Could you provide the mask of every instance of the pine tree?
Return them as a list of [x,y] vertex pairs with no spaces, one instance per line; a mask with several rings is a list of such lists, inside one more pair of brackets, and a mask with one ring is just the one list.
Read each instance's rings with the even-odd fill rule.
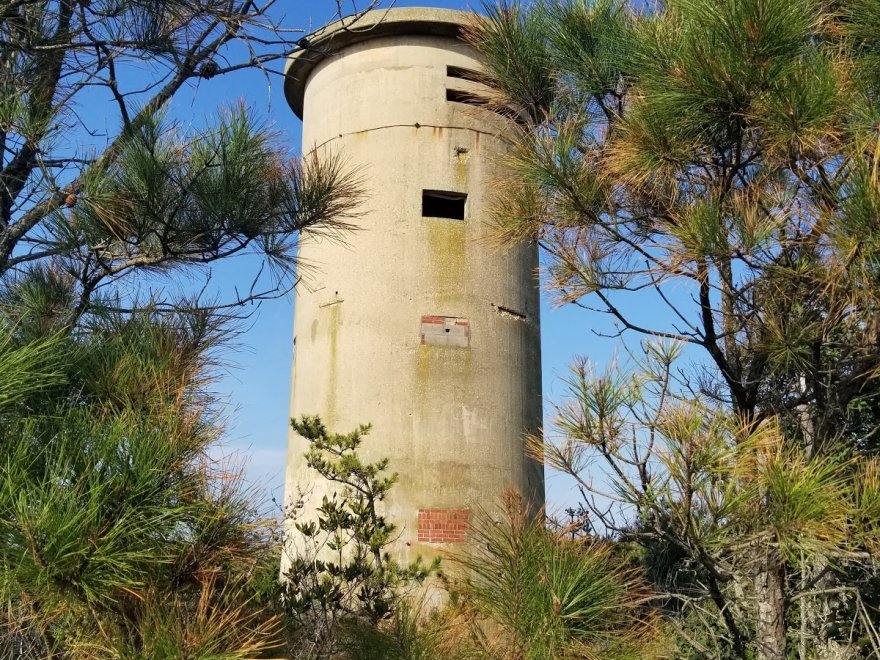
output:
[[[360,200],[360,186],[339,158],[291,157],[253,112],[238,106],[225,111],[206,129],[190,129],[172,122],[167,106],[186,88],[246,67],[269,75],[295,47],[300,30],[281,24],[274,1],[17,0],[0,4],[0,395],[0,656],[11,658],[253,658],[279,642],[279,624],[265,600],[279,568],[273,526],[250,499],[237,471],[213,461],[209,449],[223,431],[221,412],[210,391],[220,344],[235,334],[228,322],[244,304],[286,293],[298,277],[295,246],[305,232],[331,234],[346,230]],[[235,293],[217,301],[159,293],[208,265],[246,253],[261,258],[272,281],[241,282]],[[102,98],[107,112],[93,112]]]
[[[282,574],[284,610],[295,627],[293,634],[300,644],[299,657],[335,657],[344,649],[354,653],[364,639],[381,638],[380,625],[398,614],[399,607],[406,607],[405,591],[419,586],[436,571],[440,563],[439,557],[429,563],[418,557],[408,565],[399,563],[389,550],[396,537],[396,525],[385,515],[384,506],[387,495],[397,482],[397,473],[388,474],[388,459],[382,459],[374,463],[364,462],[357,452],[371,427],[363,425],[346,434],[330,433],[318,417],[307,416],[290,420],[293,430],[310,444],[305,456],[306,464],[328,490],[310,518],[303,516],[309,493],[304,493],[288,505],[285,511],[285,537],[286,567]],[[299,484],[309,490],[312,484]]]
[[[507,2],[488,8],[469,35],[487,59],[487,93],[500,111],[516,113],[523,122],[496,211],[501,235],[538,241],[547,255],[550,284],[559,300],[610,316],[623,336],[643,336],[646,367],[637,379],[576,368],[570,407],[561,412],[563,439],[545,449],[551,464],[582,479],[594,525],[641,545],[653,562],[675,557],[671,610],[715,626],[712,646],[680,629],[698,657],[748,657],[782,660],[795,645],[803,660],[829,643],[880,649],[863,594],[876,552],[876,436],[871,419],[877,401],[880,349],[877,340],[880,179],[878,173],[880,6],[869,1],[807,2],[800,0],[672,0],[651,11],[611,0],[548,0],[526,8]],[[589,458],[599,456],[607,468],[612,498],[627,504],[610,518],[603,500],[588,495],[598,484],[584,474]],[[834,616],[850,616],[850,630],[862,630],[858,643]],[[639,313],[649,301],[660,311],[649,318]],[[669,365],[683,346],[685,364]]]
[[[24,0],[4,3],[0,9],[0,276],[6,279],[48,270],[75,295],[80,314],[98,295],[121,309],[147,305],[173,307],[176,300],[134,295],[148,273],[157,289],[163,275],[243,254],[259,254],[273,270],[274,281],[242,282],[241,293],[213,304],[236,306],[282,293],[295,281],[295,251],[300,232],[334,232],[344,228],[359,194],[353,178],[344,176],[341,158],[291,158],[254,114],[240,107],[223,112],[213,125],[203,130],[188,129],[171,122],[166,109],[186,88],[244,68],[275,75],[302,31],[282,24],[273,0],[177,0],[173,1],[79,0]],[[103,100],[105,112],[93,112]]]
[[254,577],[277,570],[271,527],[241,487],[240,476],[211,460],[207,451],[221,430],[208,389],[210,353],[223,333],[207,312],[167,314],[150,313],[91,315],[76,334],[61,332],[35,337],[6,313],[8,304],[18,316],[24,303],[7,295],[0,310],[0,367],[5,379],[0,404],[0,445],[3,449],[3,468],[0,472],[0,591],[4,611],[0,623],[0,655],[10,658],[63,658],[250,657],[275,643],[278,622],[255,606]]

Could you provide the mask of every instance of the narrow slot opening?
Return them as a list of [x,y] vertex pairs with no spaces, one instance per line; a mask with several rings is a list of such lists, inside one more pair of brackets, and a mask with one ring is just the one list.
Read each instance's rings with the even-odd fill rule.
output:
[[447,66],[447,77],[476,82],[482,82],[480,73],[474,70],[456,66],[451,66]]
[[520,124],[524,124],[524,119],[512,110],[502,109],[492,105],[487,98],[465,91],[446,88],[446,100],[450,102],[460,103],[487,110],[507,119]]
[[459,220],[464,220],[467,196],[466,194],[446,191],[423,190],[422,197],[422,217],[445,218]]
[[462,103],[478,107],[483,107],[489,109],[488,100],[472,93],[460,90],[450,89],[447,88],[446,93],[446,100],[448,101]]

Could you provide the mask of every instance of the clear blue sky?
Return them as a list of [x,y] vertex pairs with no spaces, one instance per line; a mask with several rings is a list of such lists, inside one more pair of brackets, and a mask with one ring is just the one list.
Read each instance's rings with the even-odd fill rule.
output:
[[[237,366],[226,370],[217,386],[227,401],[228,432],[220,452],[247,463],[247,477],[250,482],[281,501],[282,497],[288,418],[293,307],[292,299],[280,299],[263,303],[250,320],[233,349],[229,349],[222,357]],[[232,105],[241,99],[280,133],[279,138],[299,154],[301,124],[285,104],[280,77],[268,78],[252,71],[238,73],[199,84],[174,100],[170,113],[184,123],[203,124],[221,107]],[[547,295],[543,293],[542,312],[543,387],[545,401],[545,423],[550,424],[554,402],[564,390],[560,378],[575,355],[585,355],[601,365],[611,360],[616,345],[614,341],[597,337],[593,330],[613,331],[606,317],[573,307],[555,308]],[[285,22],[290,27],[318,27],[334,14],[335,2],[328,0],[313,0],[307,3],[285,3]],[[213,285],[228,291],[234,286],[247,287],[260,263],[248,257],[225,265],[213,275]],[[570,485],[557,476],[547,474],[549,509],[559,509],[572,501]],[[400,1],[394,6],[425,6],[470,9],[469,3],[455,0]]]

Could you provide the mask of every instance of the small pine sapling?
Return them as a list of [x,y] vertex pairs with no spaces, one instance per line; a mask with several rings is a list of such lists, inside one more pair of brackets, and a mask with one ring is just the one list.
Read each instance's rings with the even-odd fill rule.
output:
[[307,465],[332,486],[317,508],[317,520],[298,520],[305,496],[295,497],[285,514],[297,540],[287,539],[290,563],[284,574],[285,609],[299,630],[310,637],[317,653],[328,652],[341,643],[341,627],[354,621],[376,625],[392,616],[404,590],[422,583],[439,568],[439,558],[428,564],[419,557],[408,565],[399,564],[387,549],[395,539],[396,526],[383,514],[383,502],[398,479],[397,474],[387,474],[388,459],[365,463],[357,453],[371,426],[364,424],[348,434],[330,433],[317,416],[291,420],[292,428],[311,444],[305,456]]

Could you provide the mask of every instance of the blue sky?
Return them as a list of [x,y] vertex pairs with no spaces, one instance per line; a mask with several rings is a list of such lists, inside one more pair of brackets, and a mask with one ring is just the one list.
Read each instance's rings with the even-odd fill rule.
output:
[[[224,369],[216,388],[226,400],[227,433],[219,452],[247,464],[247,479],[252,484],[280,501],[282,496],[288,417],[293,308],[292,297],[264,302],[243,327],[244,331],[220,358],[234,366]],[[173,100],[169,113],[184,124],[204,125],[220,108],[230,106],[241,100],[278,132],[278,139],[295,154],[300,152],[301,124],[285,103],[280,77],[267,77],[251,70],[201,82]],[[560,379],[574,355],[585,355],[601,366],[613,358],[617,342],[597,336],[594,331],[612,332],[614,328],[606,317],[570,306],[562,308],[555,307],[547,294],[542,293],[542,314],[543,388],[545,401],[545,423],[552,419],[552,403],[560,397],[564,387]],[[285,24],[290,27],[317,28],[333,15],[336,3],[328,0],[314,0],[308,3],[285,4]],[[212,285],[220,290],[247,287],[260,265],[255,258],[243,258],[218,268],[212,275]],[[560,477],[547,474],[548,506],[552,511],[571,503],[573,495],[569,484]],[[469,3],[452,0],[411,1],[399,0],[393,6],[424,6],[470,9]],[[197,286],[203,273],[194,277],[192,285]]]

